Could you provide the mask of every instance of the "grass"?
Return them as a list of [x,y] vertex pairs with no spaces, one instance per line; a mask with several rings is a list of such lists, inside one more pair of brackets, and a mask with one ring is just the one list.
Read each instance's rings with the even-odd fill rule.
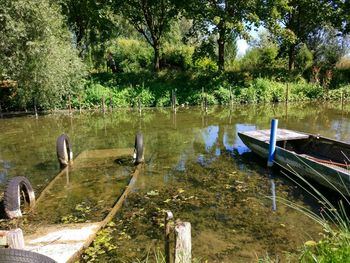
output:
[[[284,173],[287,177],[306,191],[315,198],[323,206],[320,214],[314,212],[306,208],[285,199],[278,199],[282,202],[290,207],[299,211],[310,218],[316,223],[321,225],[324,231],[321,241],[316,242],[312,240],[305,242],[304,246],[301,248],[298,260],[300,262],[331,263],[337,263],[350,262],[350,221],[347,212],[347,207],[350,207],[350,200],[338,189],[330,182],[327,180],[326,176],[320,174],[314,170],[317,173],[325,178],[328,182],[339,194],[342,198],[336,206],[329,200],[313,185],[295,172],[299,180],[308,186],[305,188],[301,183],[285,173]],[[268,257],[259,262],[274,262],[269,258]],[[350,196],[349,189],[347,189],[347,196]],[[287,170],[293,170],[289,166]],[[310,191],[307,187],[311,189]]]

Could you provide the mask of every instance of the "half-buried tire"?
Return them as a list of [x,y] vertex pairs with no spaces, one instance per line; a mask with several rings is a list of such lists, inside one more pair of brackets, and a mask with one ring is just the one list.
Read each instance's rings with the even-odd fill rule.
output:
[[135,165],[136,165],[143,162],[144,160],[144,147],[143,134],[141,133],[137,133],[135,137],[134,155],[134,161]]
[[64,167],[68,165],[69,163],[73,158],[73,154],[72,149],[69,138],[66,134],[62,134],[57,138],[56,145],[57,157],[61,167]]
[[28,209],[32,208],[35,204],[35,195],[32,187],[28,179],[22,176],[18,176],[10,179],[7,184],[5,188],[4,195],[4,209],[7,216],[10,219],[22,217],[22,213],[21,209]]
[[56,261],[44,255],[37,253],[29,251],[16,249],[2,248],[0,248],[0,263],[21,263],[19,262],[28,263],[55,263]]

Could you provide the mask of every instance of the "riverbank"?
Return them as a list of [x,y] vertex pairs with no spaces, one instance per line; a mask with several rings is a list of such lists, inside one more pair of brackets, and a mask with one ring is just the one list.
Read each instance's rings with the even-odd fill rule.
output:
[[126,72],[114,74],[110,72],[91,73],[87,79],[82,80],[81,88],[62,95],[62,103],[58,105],[50,105],[51,108],[35,107],[42,104],[37,100],[33,100],[33,104],[26,109],[22,109],[16,101],[15,90],[6,92],[2,98],[0,112],[31,111],[42,111],[47,110],[51,111],[62,110],[90,110],[102,108],[123,108],[134,107],[140,104],[144,107],[170,107],[175,93],[177,106],[200,105],[205,101],[209,105],[248,104],[285,102],[320,101],[350,101],[350,85],[342,83],[335,87],[325,87],[317,83],[308,83],[302,78],[288,82],[285,78],[256,78],[247,73],[240,72],[219,74],[211,72],[185,72],[170,70],[164,70],[157,73],[148,71],[132,72]]

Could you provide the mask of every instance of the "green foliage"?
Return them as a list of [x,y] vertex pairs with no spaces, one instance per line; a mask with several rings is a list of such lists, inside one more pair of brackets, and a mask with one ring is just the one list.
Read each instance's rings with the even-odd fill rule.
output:
[[207,73],[213,73],[218,71],[218,66],[216,62],[207,57],[205,57],[196,60],[194,66],[196,70]]
[[194,47],[183,45],[179,45],[181,46],[166,46],[163,51],[162,56],[163,66],[167,67],[171,67],[181,69],[183,70],[188,69],[192,66],[192,56],[194,51]]
[[79,90],[81,79],[85,73],[83,65],[75,52],[71,46],[71,40],[68,31],[64,26],[59,7],[47,0],[40,0],[36,1],[28,0],[16,0],[12,1],[1,1],[0,10],[0,35],[2,36],[0,42],[0,80],[5,79],[11,79],[17,81],[18,85],[16,92],[16,100],[20,108],[32,107],[34,102],[40,109],[47,109],[61,106],[65,97],[69,94],[73,94]]
[[91,245],[85,250],[83,255],[82,258],[85,262],[100,262],[102,256],[103,259],[103,256],[116,250],[117,246],[112,243],[113,239],[112,235],[114,231],[114,228],[112,228],[116,225],[112,222],[107,225],[109,226],[103,229],[104,230],[99,231],[92,245]]
[[306,45],[307,44],[303,44],[299,50],[299,51],[296,57],[296,65],[301,72],[303,72],[311,67],[313,63],[313,56],[311,52]]
[[136,39],[118,38],[115,42],[109,49],[112,52],[118,66],[124,72],[136,72],[146,68],[150,67],[152,63],[152,49],[145,42]]

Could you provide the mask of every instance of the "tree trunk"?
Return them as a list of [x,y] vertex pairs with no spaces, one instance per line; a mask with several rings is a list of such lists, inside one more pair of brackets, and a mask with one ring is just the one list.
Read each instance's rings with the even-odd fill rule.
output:
[[220,22],[219,26],[218,24],[219,30],[218,48],[219,53],[218,56],[218,63],[219,71],[223,72],[224,71],[225,57],[225,29],[223,25],[223,22]]
[[155,41],[153,46],[154,52],[154,69],[156,72],[159,71],[160,67],[160,45],[158,41]]
[[288,57],[289,55],[289,71],[290,71],[294,70],[295,64],[295,49],[296,45],[295,44],[291,44],[289,48]]

